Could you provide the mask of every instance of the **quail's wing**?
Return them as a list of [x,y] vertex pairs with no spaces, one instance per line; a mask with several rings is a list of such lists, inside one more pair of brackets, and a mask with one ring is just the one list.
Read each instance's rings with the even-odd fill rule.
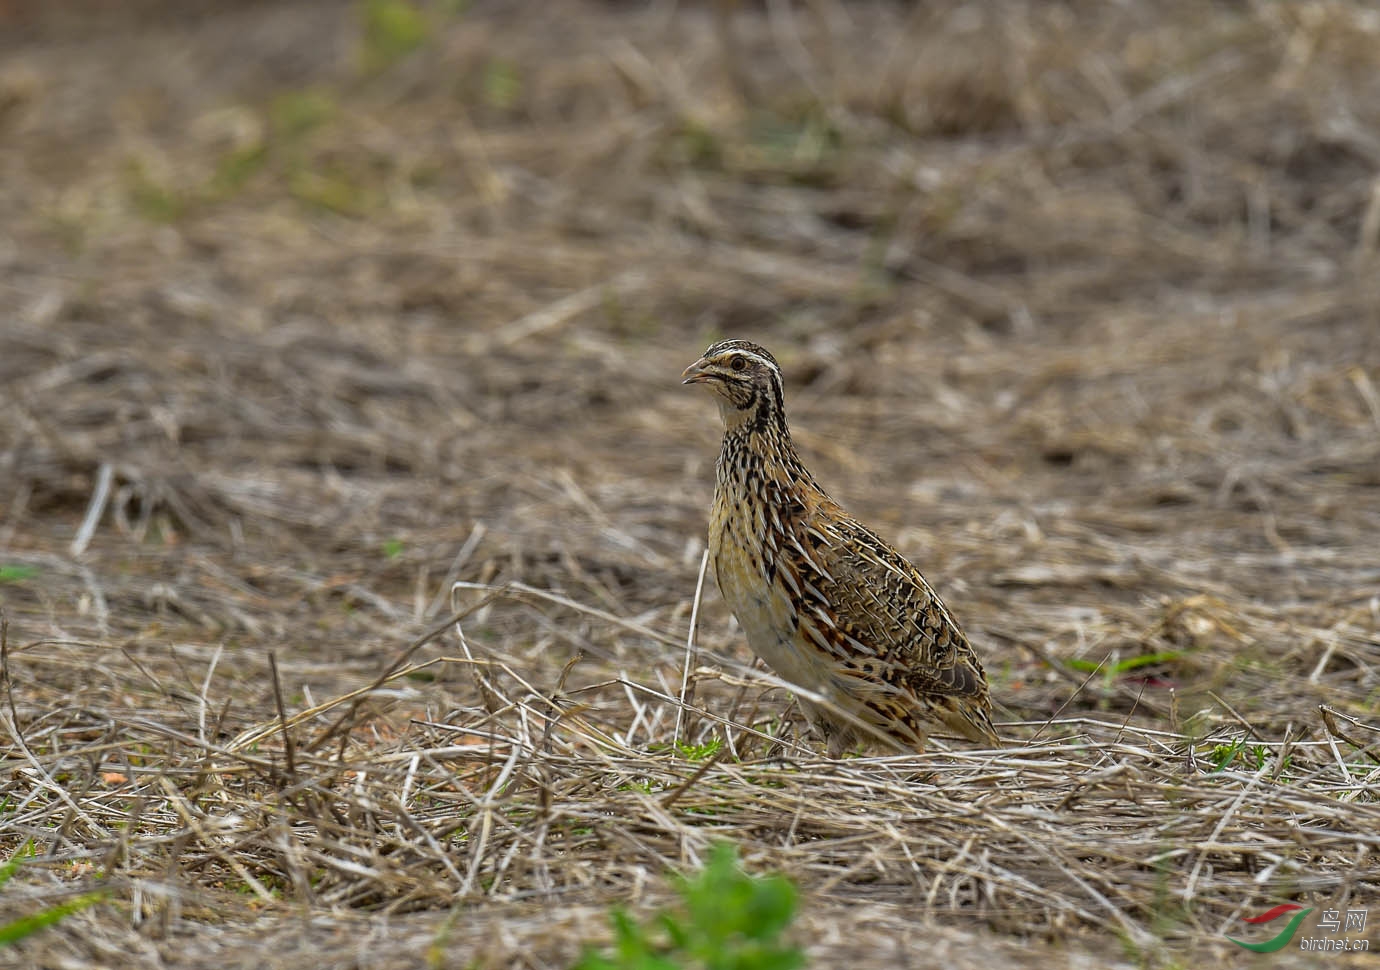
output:
[[857,666],[887,682],[927,695],[941,695],[984,702],[989,691],[984,673],[964,633],[917,569],[894,549],[847,514],[809,516],[790,531],[801,594],[802,610],[813,610],[830,649],[851,666]]

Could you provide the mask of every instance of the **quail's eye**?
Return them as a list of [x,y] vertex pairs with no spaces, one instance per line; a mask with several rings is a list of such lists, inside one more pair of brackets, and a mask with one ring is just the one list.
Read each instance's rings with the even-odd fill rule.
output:
[[737,372],[743,371],[747,365],[746,358],[739,356],[732,358],[730,365],[731,369]]

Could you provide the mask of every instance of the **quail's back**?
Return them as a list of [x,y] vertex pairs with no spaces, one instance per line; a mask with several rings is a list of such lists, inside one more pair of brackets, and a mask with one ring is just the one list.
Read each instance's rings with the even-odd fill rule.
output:
[[979,743],[1000,744],[990,719],[990,701],[986,676],[963,631],[919,571],[897,551],[847,513],[822,490],[798,458],[786,424],[781,369],[770,353],[748,340],[727,340],[715,344],[682,374],[686,383],[705,383],[716,395],[725,427],[709,530],[709,547],[720,589],[754,650],[778,676],[819,699],[799,698],[808,719],[826,737],[831,758],[862,744],[922,751],[928,730],[940,726]]

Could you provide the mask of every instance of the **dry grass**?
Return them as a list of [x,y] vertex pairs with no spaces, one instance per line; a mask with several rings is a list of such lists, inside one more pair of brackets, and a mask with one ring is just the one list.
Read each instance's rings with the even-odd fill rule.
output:
[[[1380,21],[1366,4],[837,4],[563,4],[554,18],[510,3],[430,8],[418,48],[391,59],[354,6],[311,3],[223,5],[169,20],[155,3],[87,22],[10,6],[0,87],[0,598],[8,624],[0,715],[0,849],[35,840],[42,857],[4,889],[0,921],[101,884],[110,898],[17,950],[29,966],[560,967],[605,931],[609,903],[647,910],[666,899],[665,870],[695,865],[716,838],[734,839],[751,867],[790,873],[805,896],[797,933],[819,967],[1217,965],[1240,959],[1222,935],[1279,900],[1362,908],[1376,901],[1380,791]],[[1011,748],[829,762],[743,648],[709,583],[686,707],[678,703],[717,437],[711,405],[675,379],[714,334],[760,337],[784,361],[796,436],[820,480],[917,560],[964,620],[986,660]]]

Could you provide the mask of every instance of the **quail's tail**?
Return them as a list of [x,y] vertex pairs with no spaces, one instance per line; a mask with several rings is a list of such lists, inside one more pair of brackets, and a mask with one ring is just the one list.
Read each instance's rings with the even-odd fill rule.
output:
[[996,749],[1005,745],[998,735],[986,709],[968,705],[956,705],[943,712],[942,719],[946,725],[964,737],[978,743],[984,743]]

